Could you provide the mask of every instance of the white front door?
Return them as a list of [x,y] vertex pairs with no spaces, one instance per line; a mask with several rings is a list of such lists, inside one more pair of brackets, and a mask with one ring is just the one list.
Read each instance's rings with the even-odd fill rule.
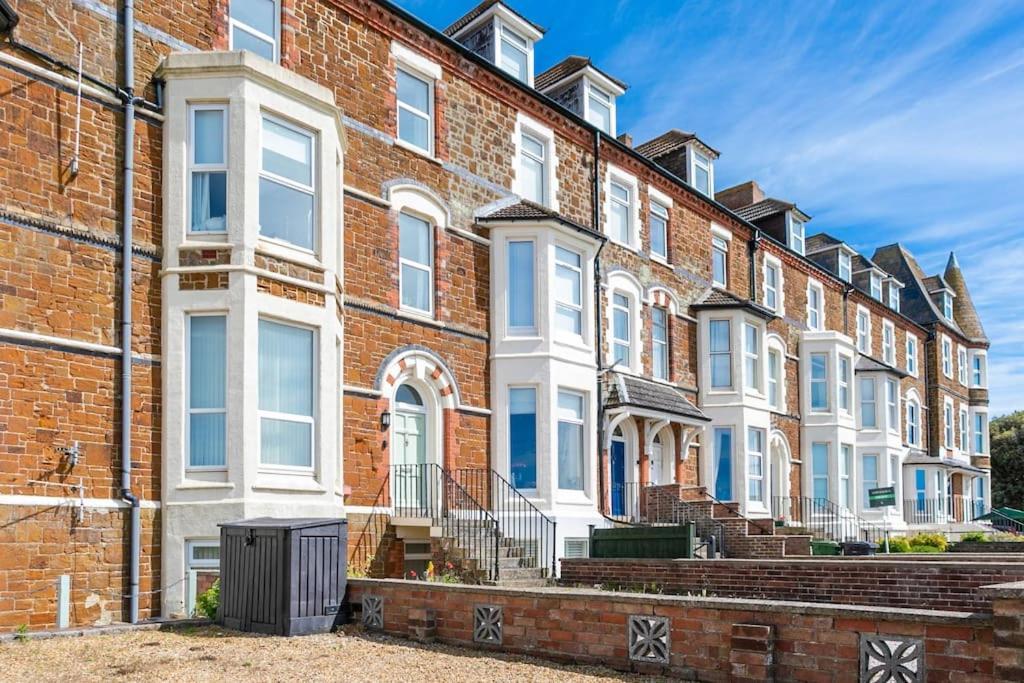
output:
[[662,484],[667,482],[663,480],[663,447],[659,440],[655,440],[652,445],[650,455],[650,483],[654,485]]
[[426,465],[427,441],[426,416],[422,408],[400,404],[394,415],[393,460],[394,498],[396,507],[401,509],[405,515],[414,515],[421,516],[426,511],[422,509],[427,503],[427,485],[430,474]]

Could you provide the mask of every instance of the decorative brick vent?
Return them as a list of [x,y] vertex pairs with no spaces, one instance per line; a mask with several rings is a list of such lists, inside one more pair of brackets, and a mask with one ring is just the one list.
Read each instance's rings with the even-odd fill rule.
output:
[[860,683],[917,683],[925,681],[924,670],[924,646],[922,640],[898,636],[860,634]]
[[379,596],[367,595],[362,598],[362,624],[368,628],[381,630],[384,628],[383,605],[383,598]]
[[503,610],[501,606],[476,605],[474,609],[474,627],[473,638],[475,642],[480,643],[499,645],[502,643],[503,619]]
[[668,618],[643,615],[630,615],[628,622],[628,647],[629,657],[632,661],[660,664],[669,664],[670,644],[669,636],[670,630]]

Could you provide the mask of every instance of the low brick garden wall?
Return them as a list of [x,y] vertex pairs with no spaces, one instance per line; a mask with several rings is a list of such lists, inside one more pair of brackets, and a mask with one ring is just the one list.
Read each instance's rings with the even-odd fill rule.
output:
[[987,542],[967,541],[960,541],[949,546],[949,551],[957,553],[1024,553],[1024,542],[1014,541],[991,541]]
[[[416,639],[543,657],[556,661],[601,664],[617,669],[706,681],[814,681],[822,683],[867,680],[865,668],[890,664],[900,651],[905,672],[927,672],[927,681],[1019,682],[1024,674],[1024,585],[1000,587],[1001,593],[987,593],[1001,622],[996,629],[990,614],[813,604],[808,603],[636,594],[565,588],[521,589],[368,579],[349,580],[349,598],[365,627]],[[910,674],[905,680],[926,680]]]
[[687,594],[742,598],[866,605],[897,608],[984,611],[991,610],[991,600],[977,591],[980,586],[1024,581],[1024,562],[960,562],[912,560],[858,560],[854,558],[830,559],[738,560],[670,560],[566,559],[561,562],[561,585],[610,588],[643,589],[672,594]]

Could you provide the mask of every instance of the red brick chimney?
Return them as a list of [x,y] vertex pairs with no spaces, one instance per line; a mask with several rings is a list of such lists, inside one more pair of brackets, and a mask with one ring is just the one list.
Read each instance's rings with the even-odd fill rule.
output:
[[716,193],[715,198],[718,202],[731,209],[736,209],[754,204],[765,199],[765,194],[757,182],[752,179],[743,183],[720,191]]
[[627,133],[623,133],[617,136],[617,140],[626,146],[632,149],[633,147],[633,139],[631,134]]

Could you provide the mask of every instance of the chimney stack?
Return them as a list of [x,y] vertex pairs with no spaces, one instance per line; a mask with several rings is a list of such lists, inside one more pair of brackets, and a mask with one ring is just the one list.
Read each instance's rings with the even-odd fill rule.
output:
[[716,193],[715,198],[721,204],[733,210],[754,204],[765,199],[765,194],[757,182],[752,179],[746,182],[720,191]]
[[633,139],[631,134],[627,133],[623,133],[617,136],[617,140],[626,146],[632,149],[633,147]]

